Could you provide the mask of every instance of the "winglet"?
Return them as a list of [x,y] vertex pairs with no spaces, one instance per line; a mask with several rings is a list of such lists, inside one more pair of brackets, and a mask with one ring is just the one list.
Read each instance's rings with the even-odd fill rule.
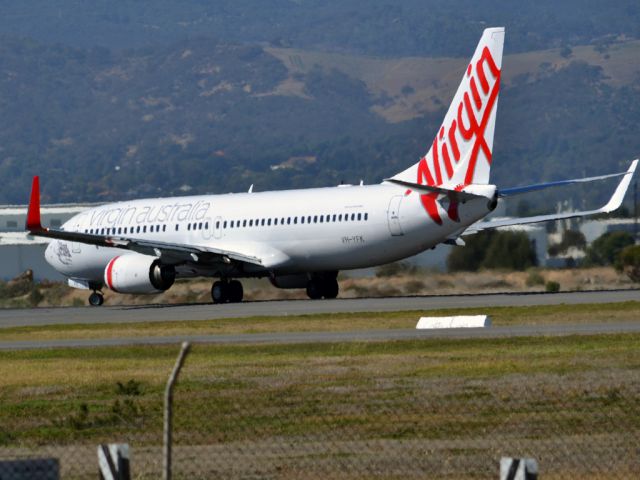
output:
[[614,193],[609,201],[601,210],[604,212],[608,213],[613,211],[620,207],[627,191],[637,166],[639,160],[635,159],[631,164],[629,168],[624,177],[617,187]]
[[26,230],[31,231],[37,231],[42,230],[40,211],[40,201],[39,178],[38,176],[34,176],[32,186],[30,199],[26,222]]

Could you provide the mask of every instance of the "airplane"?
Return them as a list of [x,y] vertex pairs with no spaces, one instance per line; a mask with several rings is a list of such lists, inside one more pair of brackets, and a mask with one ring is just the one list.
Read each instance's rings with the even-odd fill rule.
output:
[[[442,243],[464,245],[462,237],[486,229],[611,212],[620,206],[639,161],[635,159],[626,172],[502,189],[489,182],[502,64],[504,28],[485,29],[442,123],[426,155],[410,167],[376,185],[341,185],[334,187],[233,194],[144,199],[107,204],[86,210],[70,219],[59,230],[41,226],[39,178],[34,176],[26,223],[28,234],[52,239],[45,252],[46,261],[67,278],[69,286],[90,290],[89,305],[103,305],[103,286],[120,293],[156,293],[168,290],[179,277],[214,277],[211,293],[214,304],[242,302],[243,288],[239,278],[268,277],[276,288],[304,288],[311,299],[334,298],[339,294],[338,271],[377,266],[409,257]],[[497,207],[498,199],[536,190],[614,177],[622,177],[609,202],[599,209],[493,221],[484,219]]]

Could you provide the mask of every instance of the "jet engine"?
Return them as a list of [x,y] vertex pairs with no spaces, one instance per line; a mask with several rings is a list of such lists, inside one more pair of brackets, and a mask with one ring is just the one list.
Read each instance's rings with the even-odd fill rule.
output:
[[170,265],[163,265],[157,257],[139,254],[126,254],[112,259],[105,268],[104,279],[105,285],[112,290],[120,293],[143,294],[158,293],[167,290],[173,285],[176,275],[175,268]]

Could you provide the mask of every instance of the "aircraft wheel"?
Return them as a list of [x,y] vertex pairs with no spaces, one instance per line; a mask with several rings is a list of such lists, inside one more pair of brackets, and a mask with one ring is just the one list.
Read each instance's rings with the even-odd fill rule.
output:
[[326,299],[335,299],[338,295],[339,291],[339,287],[337,279],[327,279],[322,283],[323,289],[323,297]]
[[229,301],[229,283],[221,281],[215,281],[212,286],[211,293],[212,299],[214,304],[218,304],[225,303]]
[[238,303],[242,301],[243,297],[243,287],[241,282],[237,280],[234,280],[228,283],[228,301],[231,303]]
[[322,298],[322,293],[321,282],[315,279],[309,281],[306,288],[307,294],[310,299],[315,300]]
[[99,306],[103,305],[104,301],[104,299],[103,295],[97,292],[94,292],[90,295],[89,300],[89,304],[92,306]]

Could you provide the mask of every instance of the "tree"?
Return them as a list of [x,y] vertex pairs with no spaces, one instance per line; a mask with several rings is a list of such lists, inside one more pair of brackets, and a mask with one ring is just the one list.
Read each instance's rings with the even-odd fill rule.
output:
[[640,282],[640,245],[629,245],[621,250],[616,261],[616,269],[625,273],[633,282]]
[[586,251],[585,265],[613,265],[618,254],[626,247],[634,244],[634,240],[632,235],[626,232],[619,231],[605,233],[596,239]]
[[526,234],[522,232],[498,231],[486,231],[469,238],[465,246],[453,250],[446,261],[449,271],[476,271],[481,268],[494,268],[516,270],[524,270],[537,264],[536,252]]
[[548,251],[549,255],[553,256],[557,256],[559,254],[563,254],[567,252],[569,248],[574,247],[580,250],[584,250],[586,246],[586,238],[581,232],[572,230],[566,230],[563,234],[561,242],[557,244],[553,244],[549,246]]

